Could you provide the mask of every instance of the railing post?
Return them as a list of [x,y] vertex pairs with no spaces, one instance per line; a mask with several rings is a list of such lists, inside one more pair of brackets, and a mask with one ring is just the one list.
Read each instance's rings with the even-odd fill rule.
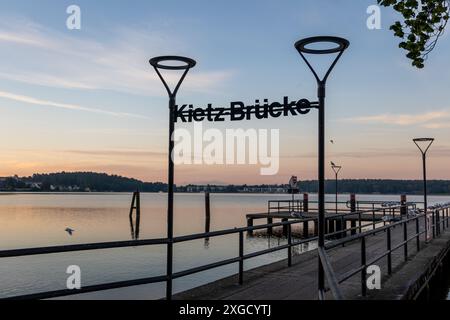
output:
[[436,213],[436,234],[439,236],[441,232],[440,221],[440,212],[437,208]]
[[366,258],[366,242],[365,237],[362,237],[361,240],[361,264],[362,268],[361,273],[361,288],[362,296],[365,297],[367,293],[367,287],[366,280],[367,282]]
[[407,241],[408,237],[407,230],[407,224],[406,220],[403,224],[403,231],[404,249],[404,260],[407,261],[408,257],[408,245]]
[[375,208],[375,204],[372,204],[372,218],[373,230],[377,229],[376,228],[376,221]]
[[433,229],[432,227],[433,231],[433,238],[437,237],[436,236],[436,219],[435,212],[433,209],[432,214],[432,223]]
[[391,230],[390,226],[387,230],[387,249],[388,253],[387,257],[388,265],[388,274],[391,275],[392,273],[392,249],[391,234]]
[[243,231],[240,231],[239,234],[239,277],[239,285],[242,285],[243,283],[244,264],[244,236]]
[[417,252],[421,251],[420,250],[420,222],[418,217],[417,216],[415,221],[416,223],[416,232],[417,236],[416,238]]
[[[356,212],[356,196],[355,194],[351,194],[350,203],[350,208],[351,212]],[[351,223],[351,235],[355,235],[356,233],[356,222],[355,217],[352,216]]]
[[448,209],[449,208],[445,209],[445,216],[447,220],[447,230],[448,228]]
[[288,267],[291,267],[292,265],[292,226],[290,223],[288,226]]

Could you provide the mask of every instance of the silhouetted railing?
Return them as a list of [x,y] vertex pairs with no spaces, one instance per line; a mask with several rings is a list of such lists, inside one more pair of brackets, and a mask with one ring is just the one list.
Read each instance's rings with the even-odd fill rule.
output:
[[[311,218],[247,227],[230,229],[218,231],[175,237],[173,243],[179,243],[234,234],[239,234],[239,245],[238,256],[181,271],[172,274],[170,280],[176,279],[197,273],[232,264],[238,263],[238,281],[241,285],[244,281],[244,264],[246,260],[287,249],[287,265],[292,266],[292,248],[297,246],[316,241],[318,237],[295,241],[292,235],[292,226],[308,221],[318,220],[316,218]],[[420,249],[420,237],[425,231],[418,230],[413,236],[408,238],[406,234],[403,242],[394,246],[390,242],[391,229],[398,226],[405,226],[414,220],[419,227],[419,219],[426,216],[422,213],[414,217],[401,216],[401,220],[393,223],[385,221],[383,226],[370,231],[364,231],[365,228],[381,223],[381,221],[374,221],[366,225],[362,225],[362,216],[368,212],[381,212],[387,209],[379,208],[379,209],[334,215],[334,219],[337,217],[348,218],[348,216],[357,216],[359,221],[358,226],[337,231],[326,235],[328,239],[350,232],[351,236],[328,242],[325,247],[326,250],[341,246],[352,241],[361,240],[361,266],[338,278],[332,268],[328,260],[326,251],[322,249],[319,253],[319,258],[323,265],[330,288],[336,300],[342,298],[338,285],[360,272],[364,280],[367,266],[373,264],[387,255],[390,273],[392,269],[392,262],[390,258],[392,252],[403,247],[406,258],[408,254],[407,246],[410,241],[417,240],[417,249]],[[9,250],[0,251],[0,258],[18,257],[49,254],[131,247],[162,245],[167,244],[169,240],[164,238],[156,239],[125,241],[47,247]],[[84,287],[78,290],[72,290],[66,289],[12,297],[7,299],[46,299],[127,287],[168,281],[169,277],[166,274],[152,277],[93,285]],[[288,227],[287,243],[275,247],[246,254],[244,248],[244,235],[253,231],[276,227]],[[365,240],[367,236],[386,231],[389,245],[387,251],[368,262],[365,260],[366,254]],[[433,211],[432,225],[433,237],[439,235],[442,229],[448,228],[449,220],[449,207]],[[398,207],[390,208],[394,214],[409,207],[407,205]],[[324,297],[325,292],[321,292],[319,297]],[[362,293],[365,294],[365,287],[362,287]]]
[[[361,293],[364,298],[367,294],[367,270],[368,266],[373,265],[387,256],[387,266],[388,274],[392,275],[392,253],[397,250],[403,249],[404,260],[407,261],[409,252],[408,245],[411,241],[416,241],[416,248],[417,252],[421,250],[421,242],[420,237],[424,235],[423,243],[440,235],[441,231],[449,228],[449,214],[450,206],[445,206],[434,210],[429,214],[422,213],[382,227],[328,243],[325,245],[325,249],[318,253],[322,262],[330,288],[335,299],[342,299],[342,295],[339,288],[340,284],[360,273],[361,275]],[[361,242],[361,260],[359,266],[352,269],[339,277],[333,272],[326,251],[358,240]],[[369,260],[367,259],[366,244],[367,237],[377,234],[382,232],[386,232],[386,250]],[[397,227],[403,227],[403,237],[400,243],[392,244],[391,230]],[[427,215],[431,215],[431,234],[427,240],[427,232],[426,228],[427,224]],[[415,223],[415,231],[412,235],[408,233],[408,224]],[[420,218],[423,218],[425,228],[421,231],[420,224]],[[325,299],[325,292],[319,292],[319,297]]]

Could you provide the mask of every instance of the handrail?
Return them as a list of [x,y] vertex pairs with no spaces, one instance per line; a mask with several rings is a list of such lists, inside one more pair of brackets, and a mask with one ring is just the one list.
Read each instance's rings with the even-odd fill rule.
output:
[[[392,274],[392,264],[391,253],[401,248],[404,248],[405,261],[408,256],[408,243],[412,241],[416,240],[417,244],[417,251],[420,251],[420,237],[428,232],[427,230],[420,230],[419,220],[423,218],[427,219],[430,214],[432,217],[430,229],[433,229],[432,235],[434,239],[439,235],[441,231],[449,228],[450,212],[450,205],[433,209],[433,211],[425,213],[423,210],[415,216],[371,230],[363,232],[341,239],[326,243],[324,247],[319,248],[319,256],[323,265],[325,274],[330,283],[330,291],[335,286],[331,282],[335,281],[339,285],[355,275],[361,272],[362,295],[366,296],[366,270],[367,266],[371,265],[388,256],[388,273]],[[361,265],[350,270],[338,278],[327,269],[326,263],[327,261],[326,250],[335,248],[361,239]],[[367,262],[366,251],[366,238],[372,235],[386,231],[387,237],[387,250],[368,260]],[[392,246],[391,239],[391,230],[399,226],[403,226],[403,240],[394,246]],[[415,220],[416,226],[415,232],[408,237],[407,225]],[[323,297],[323,293],[319,292],[320,297]]]
[[[168,239],[149,239],[145,240],[121,241],[90,244],[83,244],[34,248],[6,250],[0,251],[0,258],[28,256],[44,254],[55,254],[76,251],[88,251],[93,250],[154,245],[159,245],[167,243]],[[159,276],[88,286],[82,288],[78,290],[71,290],[67,289],[44,292],[33,294],[4,298],[7,299],[47,299],[113,289],[167,281],[167,275],[161,275]],[[272,248],[258,251],[237,257],[227,259],[177,272],[172,275],[172,279],[178,278],[227,265],[239,262],[242,263],[246,260],[270,253],[288,249],[290,254],[292,248],[310,242],[317,241],[317,237],[310,238],[303,240],[293,242],[291,232],[289,232],[288,244],[282,245]],[[240,246],[243,246],[243,239],[242,234],[245,232],[282,226],[288,226],[290,230],[292,225],[303,223],[301,219],[282,222],[255,226],[229,229],[219,231],[181,236],[173,238],[173,243],[178,243],[233,234],[240,234]],[[242,279],[243,267],[239,272],[240,279]],[[289,267],[291,263],[291,258],[289,257]]]
[[[318,248],[319,258],[322,264],[331,291],[335,300],[342,300],[343,298],[341,291],[340,291],[338,282],[333,269],[331,265],[325,250],[322,246]],[[324,298],[323,294],[319,295]]]
[[[317,237],[309,238],[304,240],[293,242],[292,238],[291,227],[296,224],[300,224],[307,220],[309,221],[316,220],[316,218],[293,220],[254,226],[222,230],[218,231],[175,237],[172,243],[178,243],[233,234],[239,234],[240,252],[239,256],[192,268],[174,273],[172,279],[178,278],[230,264],[239,263],[239,279],[241,284],[243,277],[243,262],[248,259],[274,252],[288,249],[288,265],[291,266],[291,248],[306,243],[316,241]],[[426,232],[418,230],[418,220],[428,214],[422,213],[415,216],[371,230],[362,232],[362,224],[355,229],[360,229],[360,233],[341,239],[326,243],[324,247],[319,247],[318,251],[320,260],[324,268],[325,275],[328,280],[330,289],[336,299],[342,299],[342,295],[339,290],[339,285],[343,282],[359,272],[365,272],[366,264],[349,271],[338,280],[325,251],[360,239],[365,243],[365,238],[380,232],[387,231],[388,239],[390,239],[390,231],[394,227],[416,221],[417,227],[417,233],[410,237],[405,237],[403,242],[393,247],[389,246],[388,250],[369,261],[374,263],[384,257],[389,255],[394,251],[406,246],[410,241],[417,240],[419,249],[419,237]],[[28,256],[43,254],[53,254],[80,251],[158,245],[166,244],[169,240],[164,238],[162,239],[153,239],[126,241],[119,241],[99,243],[69,245],[35,248],[4,250],[0,251],[0,258]],[[287,244],[247,254],[243,254],[243,233],[272,227],[287,226],[289,231]],[[168,281],[167,275],[88,286],[78,290],[59,290],[7,298],[10,299],[44,299],[112,289],[151,283]],[[434,237],[440,234],[440,228],[449,228],[449,207],[440,207],[432,212],[433,216],[432,225]],[[372,212],[382,211],[386,208],[374,208],[376,209],[334,215],[334,217],[354,215],[359,215]],[[394,213],[400,208],[409,208],[408,204],[389,209]],[[328,234],[327,237],[354,229],[352,228]]]

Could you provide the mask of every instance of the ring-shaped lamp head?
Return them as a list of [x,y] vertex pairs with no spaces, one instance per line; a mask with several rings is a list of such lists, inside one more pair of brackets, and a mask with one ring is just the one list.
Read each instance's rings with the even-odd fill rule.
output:
[[[346,49],[350,47],[350,42],[343,38],[331,36],[318,36],[302,39],[295,43],[295,47],[299,53],[314,75],[317,81],[321,85],[325,85],[326,82],[331,72],[342,55]],[[332,54],[337,53],[338,54],[336,58],[322,79],[320,79],[316,72],[305,56],[305,54],[321,55],[328,54]],[[316,49],[308,47],[313,44],[317,44],[318,43],[330,43],[336,46],[326,49]]]
[[[300,52],[310,54],[329,54],[342,52],[346,50],[350,46],[350,42],[347,40],[339,37],[325,36],[319,36],[317,37],[312,37],[300,40],[295,45],[296,49]],[[338,46],[333,48],[327,49],[316,49],[308,48],[306,47],[312,44],[316,44],[317,43],[332,43]]]
[[[415,138],[417,139],[413,139],[413,141],[422,153],[425,157],[425,155],[435,140],[434,138]],[[425,149],[419,144],[422,143],[428,143],[428,144]]]
[[[161,57],[156,57],[151,59],[150,62],[151,65],[156,68],[168,70],[183,70],[190,69],[196,66],[196,61],[190,58],[179,56],[159,56]],[[183,65],[171,65],[163,64],[163,62],[181,62],[185,64]]]
[[[151,66],[153,66],[156,72],[163,83],[171,99],[175,99],[177,93],[181,85],[189,71],[191,69],[197,65],[196,61],[190,58],[179,56],[160,56],[158,57],[152,58],[149,62]],[[169,87],[167,83],[161,74],[160,69],[167,70],[180,70],[184,72],[181,78],[173,91]],[[166,63],[170,62],[183,63],[180,65],[171,65]]]

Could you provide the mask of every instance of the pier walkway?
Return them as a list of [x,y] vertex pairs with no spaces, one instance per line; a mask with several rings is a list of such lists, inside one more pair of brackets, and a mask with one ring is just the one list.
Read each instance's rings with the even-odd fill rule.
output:
[[[362,238],[356,239],[343,245],[339,245],[326,251],[334,270],[339,270],[338,279],[343,279],[361,267],[361,259],[366,260],[366,266],[372,265],[371,261],[382,255],[388,248],[388,232],[390,232],[392,253],[390,258],[392,263],[391,275],[389,275],[388,256],[382,258],[374,263],[382,269],[382,290],[367,291],[367,296],[362,297],[362,289],[361,272],[358,272],[339,286],[344,299],[390,299],[415,298],[413,290],[419,291],[424,276],[430,276],[432,270],[436,264],[436,260],[450,249],[450,233],[447,229],[442,230],[440,237],[433,240],[428,244],[415,238],[417,224],[408,222],[405,227],[401,225],[390,230],[385,229],[365,237],[366,257],[362,258],[361,254],[361,246]],[[287,299],[300,300],[318,300],[318,254],[317,249],[292,258],[292,267],[287,267],[287,261],[282,261],[244,272],[244,283],[240,286],[235,275],[176,295],[173,299],[205,300],[283,300]],[[405,229],[407,234],[406,238],[412,240],[407,245],[406,250],[402,244],[405,238]],[[424,232],[424,223],[420,223],[420,231]],[[333,298],[329,291],[326,298]],[[419,244],[421,251],[417,250]]]

